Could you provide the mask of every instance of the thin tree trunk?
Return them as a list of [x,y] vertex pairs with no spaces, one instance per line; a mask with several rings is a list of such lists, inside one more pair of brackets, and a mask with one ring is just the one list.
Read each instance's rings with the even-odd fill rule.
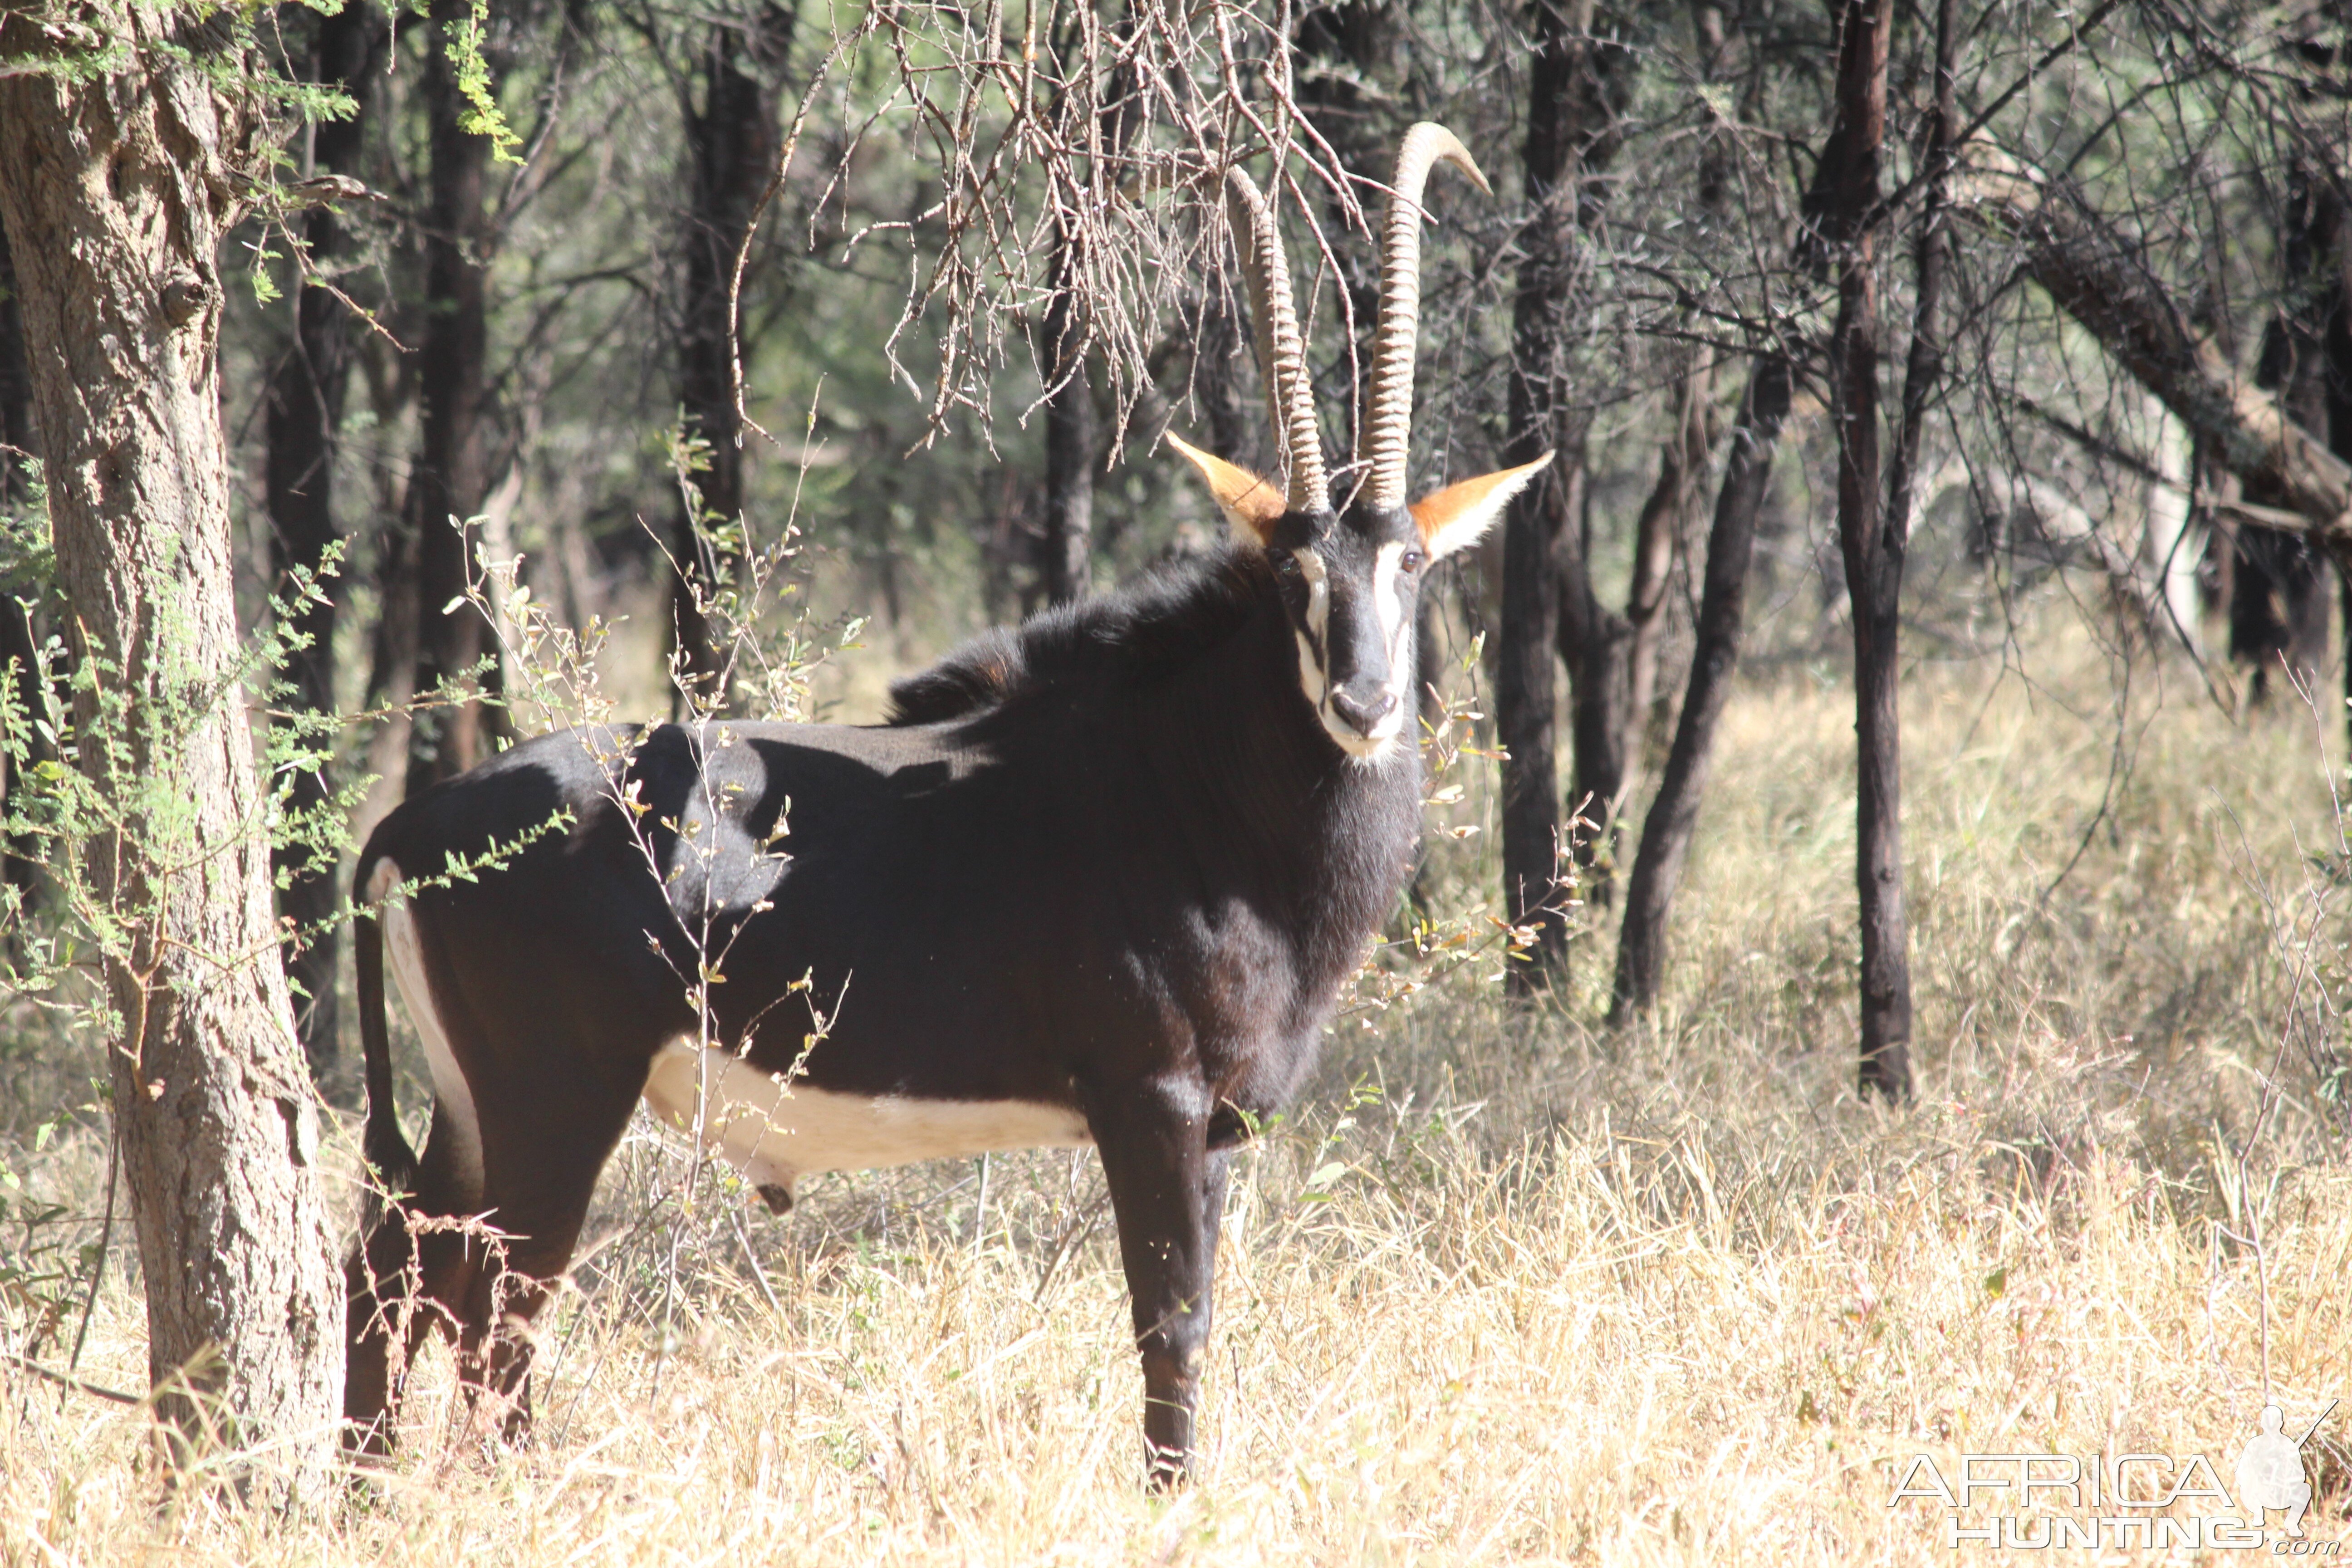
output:
[[2152,438],[2149,448],[2161,481],[2148,483],[2141,554],[2158,587],[2162,611],[2154,633],[2162,641],[2174,642],[2201,659],[2203,647],[2200,628],[2198,567],[2201,548],[2196,542],[2197,524],[2190,507],[2191,447],[2184,428],[2153,395],[2143,393],[2143,414]]
[[[2252,706],[2267,704],[2275,683],[2284,683],[2291,704],[2296,689],[2312,690],[2328,644],[2327,560],[2302,533],[2245,522],[2237,529],[2229,613],[2231,658],[2251,668],[2248,698]],[[2246,500],[2266,505],[2256,487],[2249,487]]]
[[[2331,434],[2328,340],[2344,307],[2339,261],[2344,217],[2328,176],[2298,159],[2291,168],[2281,237],[2282,303],[2265,326],[2255,384],[2274,394],[2288,417],[2342,456]],[[2230,612],[2231,656],[2252,667],[2251,700],[2261,704],[2283,676],[2292,703],[2294,691],[2314,692],[2328,646],[2327,563],[2319,550],[2299,533],[2251,524],[2240,528]],[[2281,504],[2273,486],[2256,479],[2244,486],[2244,500],[2266,507]]]
[[1866,1095],[1908,1098],[1911,1004],[1902,870],[1899,771],[1899,601],[1908,521],[1886,506],[1882,485],[1879,390],[1880,324],[1873,233],[1863,221],[1880,193],[1892,0],[1845,0],[1841,8],[1837,90],[1839,122],[1833,140],[1841,163],[1832,176],[1823,227],[1837,268],[1840,305],[1830,352],[1835,423],[1839,437],[1838,523],[1853,626],[1857,720],[1857,874],[1861,930],[1861,1089]]
[[[32,380],[16,286],[4,224],[0,226],[0,511],[16,512],[30,500],[30,489],[24,462],[35,450]],[[43,696],[35,627],[19,597],[37,593],[37,584],[0,581],[0,656],[24,712],[38,715]],[[0,878],[28,898],[37,887],[37,870],[29,845],[12,842],[0,847]],[[0,813],[12,804],[19,787],[17,759],[0,752]],[[25,764],[37,765],[50,755],[50,748],[35,733],[23,737]]]
[[0,226],[0,447],[8,448],[0,452],[0,505],[20,505],[27,494],[20,454],[30,456],[33,450],[33,391],[17,286],[5,226]]
[[[704,49],[704,98],[698,112],[689,102],[685,116],[692,202],[684,239],[687,264],[679,349],[681,401],[687,434],[708,444],[709,468],[698,478],[703,513],[722,529],[740,523],[743,507],[743,446],[735,393],[738,360],[748,363],[748,351],[737,341],[730,299],[734,268],[755,207],[772,172],[778,139],[777,96],[794,14],[763,3],[749,19],[712,21]],[[682,676],[709,700],[723,704],[727,694],[712,689],[724,665],[694,589],[683,577],[674,584],[671,625]],[[682,501],[671,550],[679,569],[701,571],[704,595],[734,571],[734,549],[689,515]]]
[[[2318,193],[2330,207],[2329,289],[2332,306],[2318,346],[2326,370],[2324,379],[2327,437],[2331,451],[2340,458],[2352,458],[2352,213],[2347,213],[2332,180],[2318,181]],[[2340,637],[2343,644],[2345,696],[2347,734],[2352,736],[2352,566],[2339,552],[2336,562],[2341,592]]]
[[[1416,661],[1415,680],[1416,707],[1420,727],[1415,741],[1434,732],[1444,713],[1444,658],[1440,641],[1443,626],[1440,592],[1425,584],[1415,609]],[[1441,838],[1434,835],[1424,835],[1419,847],[1408,895],[1415,913],[1425,920],[1433,912],[1435,860],[1433,852]]]
[[1685,521],[1709,449],[1707,406],[1713,381],[1712,367],[1685,363],[1671,383],[1675,428],[1660,448],[1659,474],[1637,520],[1633,565],[1624,617],[1630,629],[1624,735],[1620,750],[1626,761],[1624,794],[1633,794],[1656,700],[1658,664],[1674,559],[1685,531]]
[[1943,373],[1943,353],[1938,320],[1948,255],[1948,185],[1955,133],[1956,52],[1959,43],[1953,0],[1937,0],[1936,95],[1927,137],[1929,181],[1918,226],[1915,258],[1916,282],[1912,330],[1906,359],[1894,468],[1888,488],[1888,529],[1895,537],[1906,542],[1915,504],[1922,444],[1930,403]]
[[1190,390],[1200,411],[1209,449],[1240,465],[1262,471],[1267,466],[1258,452],[1266,405],[1263,398],[1253,398],[1244,380],[1252,358],[1247,331],[1231,294],[1213,285],[1201,303]]
[[1045,477],[1042,574],[1047,601],[1059,605],[1085,597],[1090,584],[1092,512],[1096,455],[1092,395],[1086,371],[1087,339],[1075,237],[1066,235],[1057,238],[1053,260],[1053,291],[1043,320],[1041,365],[1049,384],[1061,384],[1047,397],[1045,420]]
[[1629,882],[1613,988],[1611,1023],[1621,1023],[1654,1006],[1663,981],[1668,917],[1689,852],[1710,766],[1716,729],[1732,685],[1744,626],[1744,603],[1757,523],[1769,487],[1775,446],[1790,403],[1790,371],[1785,358],[1767,353],[1756,361],[1732,440],[1708,542],[1692,670],[1671,751],[1647,816]]
[[1601,603],[1593,588],[1590,566],[1591,495],[1587,465],[1580,447],[1569,447],[1560,466],[1570,494],[1563,509],[1574,521],[1562,527],[1555,546],[1554,577],[1560,601],[1556,626],[1559,657],[1570,676],[1572,773],[1569,847],[1584,881],[1582,894],[1589,905],[1606,908],[1613,901],[1617,818],[1627,787],[1631,667],[1637,634],[1629,620]]
[[[0,75],[0,196],[23,297],[57,556],[80,657],[96,661],[109,692],[129,700],[121,752],[86,743],[79,765],[128,820],[84,861],[85,893],[129,921],[102,959],[121,1034],[110,1044],[113,1112],[141,1255],[156,1406],[185,1453],[216,1436],[239,1444],[275,1440],[272,1459],[297,1494],[317,1488],[331,1458],[341,1389],[340,1278],[318,1170],[319,1122],[279,967],[253,743],[237,671],[247,652],[236,621],[216,342],[224,297],[215,252],[234,213],[231,173],[247,165],[262,121],[253,103],[220,97],[205,53],[210,34],[192,22],[166,34],[164,14],[130,7],[104,10],[92,24],[131,49],[121,74],[86,83],[49,74]],[[79,721],[100,722],[97,693],[77,696]]]
[[1564,890],[1558,877],[1563,831],[1556,768],[1554,656],[1560,618],[1560,552],[1566,548],[1580,563],[1580,542],[1570,537],[1579,468],[1563,429],[1567,386],[1562,342],[1573,279],[1571,257],[1585,128],[1583,75],[1591,0],[1574,0],[1565,7],[1538,4],[1532,12],[1537,47],[1530,67],[1528,129],[1523,153],[1523,193],[1531,209],[1514,296],[1514,337],[1506,462],[1528,462],[1549,447],[1560,454],[1553,468],[1511,503],[1505,524],[1503,579],[1495,675],[1496,731],[1506,753],[1502,773],[1502,847],[1505,905],[1511,921],[1536,932],[1528,962],[1513,967],[1510,984],[1521,993],[1547,985],[1566,948]]
[[[1533,928],[1537,935],[1528,968],[1512,972],[1512,985],[1519,992],[1541,987],[1565,951],[1566,930],[1557,874],[1561,827],[1556,769],[1554,650],[1558,610],[1551,546],[1563,508],[1559,475],[1549,472],[1513,502],[1507,519],[1496,683],[1496,726],[1507,756],[1503,768],[1502,829],[1506,905],[1514,922]],[[1532,458],[1531,441],[1507,448],[1506,463]]]
[[[374,462],[366,500],[376,535],[373,576],[378,608],[368,639],[369,661],[362,709],[383,715],[368,732],[362,771],[373,779],[352,819],[352,836],[362,844],[376,824],[401,802],[406,786],[412,728],[409,705],[415,694],[419,626],[413,522],[407,512],[404,479],[393,473],[394,463]],[[415,357],[369,336],[354,342],[354,355],[376,432],[402,430],[415,394]]]
[[[1046,407],[1044,585],[1049,603],[1066,604],[1087,596],[1090,586],[1094,497],[1097,467],[1107,457],[1099,448],[1087,363],[1093,338],[1083,228],[1057,222],[1049,298],[1042,325],[1042,366],[1049,392]],[[1055,196],[1057,221],[1078,212],[1101,209],[1120,173],[1126,154],[1143,121],[1132,64],[1121,61],[1097,83],[1072,84],[1071,91],[1090,91],[1089,188]],[[1131,14],[1113,29],[1118,37],[1130,37],[1136,23]]]
[[[467,0],[434,0],[425,89],[429,123],[431,195],[423,241],[426,263],[425,326],[419,352],[420,443],[406,508],[415,552],[417,635],[415,692],[427,695],[443,683],[470,680],[488,647],[486,620],[475,605],[455,602],[467,594],[476,542],[467,523],[480,513],[489,488],[487,293],[490,233],[483,205],[491,142],[460,127],[466,106],[448,49],[448,26],[472,15]],[[408,795],[467,770],[486,756],[498,726],[497,713],[478,698],[418,712],[411,728]]]
[[[332,507],[335,457],[350,365],[352,324],[344,303],[329,289],[304,283],[296,289],[296,337],[274,370],[268,392],[266,480],[274,579],[284,595],[297,568],[315,575],[339,536]],[[286,948],[285,966],[296,1000],[297,1026],[314,1080],[331,1102],[356,1105],[358,1082],[341,1059],[336,984],[340,931],[332,919],[340,896],[334,867],[311,868],[308,851],[289,846],[275,856],[277,871],[287,879],[278,898],[279,913],[299,933]],[[351,119],[318,122],[311,132],[316,174],[359,174],[374,74],[371,66],[381,33],[378,18],[362,0],[348,0],[341,11],[316,18],[310,77],[346,93],[358,107]],[[295,708],[317,715],[337,711],[335,638],[341,584],[322,582],[326,595],[299,610],[292,628],[307,641],[289,653],[285,675]],[[331,274],[346,246],[342,227],[332,209],[320,208],[305,220],[310,269]],[[295,777],[289,805],[314,812],[331,796],[325,768]]]

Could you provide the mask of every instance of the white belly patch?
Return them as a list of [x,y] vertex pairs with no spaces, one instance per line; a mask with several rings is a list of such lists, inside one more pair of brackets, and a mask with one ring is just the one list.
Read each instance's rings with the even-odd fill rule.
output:
[[777,1078],[718,1049],[699,1051],[680,1041],[656,1056],[643,1093],[651,1110],[669,1126],[693,1133],[698,1089],[701,1089],[703,1146],[735,1165],[753,1185],[791,1188],[797,1175],[817,1172],[881,1168],[928,1160],[1030,1148],[1089,1146],[1092,1140],[1082,1114],[1071,1108],[1025,1100],[967,1101],[837,1093],[798,1082],[787,1088]]
[[413,910],[405,900],[383,900],[403,874],[389,859],[378,863],[365,891],[370,901],[383,902],[381,919],[395,982],[426,1056],[437,1100],[454,1139],[454,1166],[462,1180],[478,1189],[483,1171],[478,1115],[469,1086],[451,1050],[426,978]]

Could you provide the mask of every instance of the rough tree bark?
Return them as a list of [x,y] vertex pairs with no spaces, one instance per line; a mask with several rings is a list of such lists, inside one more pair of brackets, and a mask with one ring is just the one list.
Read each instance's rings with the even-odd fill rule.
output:
[[1270,467],[1259,451],[1265,405],[1263,396],[1253,396],[1252,354],[1246,324],[1234,296],[1212,284],[1199,306],[1189,386],[1210,450],[1259,472]]
[[1634,794],[1656,697],[1658,665],[1672,567],[1711,448],[1708,411],[1713,384],[1713,363],[1698,363],[1695,354],[1679,367],[1668,386],[1675,427],[1661,444],[1658,477],[1637,519],[1633,561],[1624,616],[1629,633],[1623,734],[1618,747],[1625,763],[1617,809]]
[[[417,616],[415,692],[469,678],[490,647],[485,618],[471,604],[444,610],[466,593],[476,541],[467,522],[481,513],[489,487],[487,289],[492,236],[484,204],[491,142],[459,123],[467,107],[448,46],[450,26],[472,16],[470,0],[433,0],[425,91],[429,123],[430,195],[423,237],[426,265],[425,326],[419,350],[420,443],[409,490],[406,521],[415,554]],[[499,710],[476,699],[417,712],[411,730],[407,790],[410,795],[469,768],[488,755],[499,724]],[[491,31],[501,25],[493,7]]]
[[[1570,851],[1584,880],[1583,897],[1593,907],[1606,908],[1614,901],[1614,842],[1628,777],[1628,740],[1633,731],[1631,674],[1637,632],[1629,618],[1602,602],[1594,588],[1591,569],[1591,497],[1583,447],[1583,419],[1576,419],[1565,478],[1564,522],[1555,541],[1552,566],[1559,603],[1555,626],[1558,655],[1569,679],[1572,776],[1568,795]],[[1643,588],[1637,571],[1633,588]]]
[[[354,328],[348,309],[333,290],[303,282],[295,292],[295,338],[273,371],[268,393],[266,485],[273,569],[282,594],[297,568],[315,574],[338,538],[332,503],[336,441],[341,428]],[[286,973],[297,995],[296,1023],[314,1079],[331,1102],[356,1105],[358,1081],[340,1059],[336,984],[340,929],[331,920],[341,894],[331,868],[312,870],[307,852],[292,847],[277,855],[278,869],[289,879],[279,894],[278,911],[303,934],[286,948]],[[379,16],[361,0],[348,0],[340,12],[315,19],[308,77],[350,96],[357,110],[348,120],[320,121],[311,131],[315,174],[359,174],[375,70],[371,69],[383,33]],[[335,711],[339,584],[298,614],[293,626],[308,642],[289,654],[285,675],[295,708],[320,715]],[[331,275],[347,246],[342,225],[331,208],[320,207],[304,220],[310,269]],[[315,810],[331,794],[324,769],[295,779],[291,805]]]
[[[739,349],[730,299],[735,264],[759,200],[773,170],[778,142],[777,97],[793,23],[793,12],[762,2],[748,18],[722,17],[710,23],[703,51],[703,102],[683,106],[691,199],[683,237],[686,268],[679,349],[680,397],[686,433],[708,444],[709,467],[698,479],[703,511],[730,524],[740,521],[743,506],[743,446],[734,389]],[[672,631],[683,677],[706,690],[723,668],[703,610],[683,577],[673,586]],[[723,566],[709,537],[681,502],[671,550],[678,568],[701,570],[706,593]]]
[[33,394],[16,281],[5,226],[0,225],[0,447],[8,449],[0,453],[0,504],[17,504],[26,493],[19,454],[30,454],[34,438],[32,417]]
[[[158,1412],[186,1444],[274,1437],[297,1489],[317,1484],[332,1453],[341,1384],[340,1279],[317,1170],[318,1120],[278,964],[251,731],[236,674],[246,657],[233,606],[227,471],[218,404],[217,336],[223,299],[215,256],[260,124],[253,105],[225,96],[205,68],[223,35],[190,15],[106,6],[91,25],[129,52],[97,80],[0,72],[0,198],[23,298],[58,561],[81,657],[98,661],[107,685],[133,703],[121,772],[96,743],[80,752],[94,786],[133,815],[86,863],[89,895],[131,919],[123,948],[107,953],[106,976],[121,1032],[111,1043],[113,1110],[141,1256]],[[0,63],[39,42],[24,22],[0,22]]]
[[[2327,561],[2299,531],[2242,522],[2232,531],[2228,624],[2230,657],[2252,668],[2247,695],[2251,705],[2265,705],[2282,676],[2288,689],[2312,689],[2326,654],[2328,625]],[[2250,489],[2246,499],[2261,504],[2258,495]]]
[[[2281,234],[2282,300],[2265,329],[2254,380],[2257,386],[2274,395],[2290,418],[2343,457],[2345,447],[2332,434],[2344,338],[2344,288],[2340,267],[2346,216],[2329,175],[2299,157],[2291,164]],[[2299,533],[2248,522],[2236,529],[2230,612],[2230,653],[2252,668],[2250,700],[2261,704],[2282,675],[2291,689],[2314,690],[2326,658],[2328,624],[2327,563],[2323,554]],[[2280,501],[2266,484],[2246,484],[2242,499],[2260,506]]]
[[1053,258],[1052,292],[1042,321],[1040,366],[1049,384],[1060,383],[1047,398],[1045,416],[1045,471],[1042,574],[1047,603],[1062,605],[1084,597],[1088,593],[1096,448],[1092,393],[1085,369],[1087,343],[1075,237],[1065,235],[1056,239]]
[[1693,838],[1711,760],[1716,729],[1731,688],[1743,629],[1745,595],[1758,519],[1769,488],[1774,448],[1790,405],[1790,369],[1785,357],[1767,353],[1757,360],[1733,435],[1708,542],[1691,672],[1671,750],[1644,824],[1627,889],[1610,1020],[1615,1025],[1654,1006],[1663,980],[1668,918]]
[[1591,76],[1591,0],[1533,6],[1528,133],[1523,151],[1523,192],[1530,209],[1514,293],[1513,353],[1505,462],[1528,462],[1549,448],[1559,454],[1553,467],[1510,504],[1505,526],[1500,616],[1494,677],[1497,735],[1504,748],[1502,823],[1505,907],[1513,921],[1535,929],[1534,947],[1511,972],[1511,986],[1520,994],[1545,986],[1566,952],[1566,923],[1558,873],[1564,828],[1556,767],[1554,657],[1564,635],[1577,650],[1578,798],[1604,784],[1612,797],[1616,781],[1603,755],[1622,738],[1622,724],[1591,722],[1597,747],[1589,757],[1582,742],[1584,725],[1616,710],[1604,706],[1611,654],[1622,672],[1622,623],[1594,601],[1584,575],[1580,523],[1582,469],[1580,430],[1569,406],[1565,312],[1575,284],[1578,214],[1591,148],[1596,94]]
[[[1050,266],[1050,294],[1041,325],[1040,370],[1047,387],[1045,436],[1045,459],[1042,584],[1048,603],[1060,605],[1084,598],[1090,590],[1093,504],[1097,468],[1106,458],[1099,446],[1087,362],[1093,339],[1082,233],[1060,226],[1059,219],[1079,205],[1103,202],[1142,119],[1129,65],[1114,66],[1100,83],[1092,115],[1088,188],[1054,193],[1057,226]],[[1132,29],[1131,17],[1119,27]]]
[[1866,218],[1880,195],[1892,0],[1844,0],[1840,8],[1836,96],[1839,121],[1832,134],[1820,230],[1837,271],[1840,305],[1830,350],[1833,419],[1839,435],[1838,525],[1853,618],[1857,717],[1857,875],[1861,931],[1861,1090],[1899,1101],[1911,1093],[1908,1051],[1912,1015],[1901,853],[1898,696],[1899,601],[1909,519],[1888,506],[1882,488],[1879,375],[1881,326],[1875,271],[1875,236]]
[[[0,223],[0,511],[16,511],[29,500],[30,489],[24,461],[36,451],[31,372],[5,223]],[[27,713],[38,713],[41,696],[35,627],[19,597],[33,593],[34,584],[0,581],[0,658],[16,689],[17,700]],[[29,897],[37,882],[35,861],[17,852],[29,847],[13,843],[0,847],[0,877]],[[0,752],[0,803],[6,803],[19,784],[15,759]],[[50,749],[36,736],[26,737],[26,763],[36,764],[47,757]]]

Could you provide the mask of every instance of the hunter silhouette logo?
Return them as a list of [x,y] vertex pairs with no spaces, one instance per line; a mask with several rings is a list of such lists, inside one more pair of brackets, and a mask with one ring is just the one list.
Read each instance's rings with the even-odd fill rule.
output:
[[2261,1432],[2247,1444],[2238,1458],[2234,1474],[2239,1505],[2252,1516],[2251,1521],[2260,1527],[2272,1509],[2286,1513],[2284,1529],[2288,1537],[2303,1537],[2302,1522],[2313,1494],[2303,1467],[2300,1447],[2315,1432],[2320,1422],[2315,1421],[2302,1439],[2291,1439],[2282,1431],[2284,1414],[2276,1405],[2265,1405],[2260,1417]]

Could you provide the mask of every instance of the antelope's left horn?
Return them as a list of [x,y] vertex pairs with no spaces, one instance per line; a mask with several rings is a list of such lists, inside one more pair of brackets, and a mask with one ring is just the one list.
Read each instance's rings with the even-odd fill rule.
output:
[[1369,404],[1355,458],[1367,468],[1365,498],[1375,506],[1396,508],[1405,505],[1410,426],[1412,406],[1419,301],[1422,198],[1432,166],[1444,161],[1462,171],[1482,193],[1491,195],[1491,187],[1465,148],[1450,131],[1433,122],[1420,122],[1408,131],[1400,152],[1384,218],[1381,267],[1381,300]]

